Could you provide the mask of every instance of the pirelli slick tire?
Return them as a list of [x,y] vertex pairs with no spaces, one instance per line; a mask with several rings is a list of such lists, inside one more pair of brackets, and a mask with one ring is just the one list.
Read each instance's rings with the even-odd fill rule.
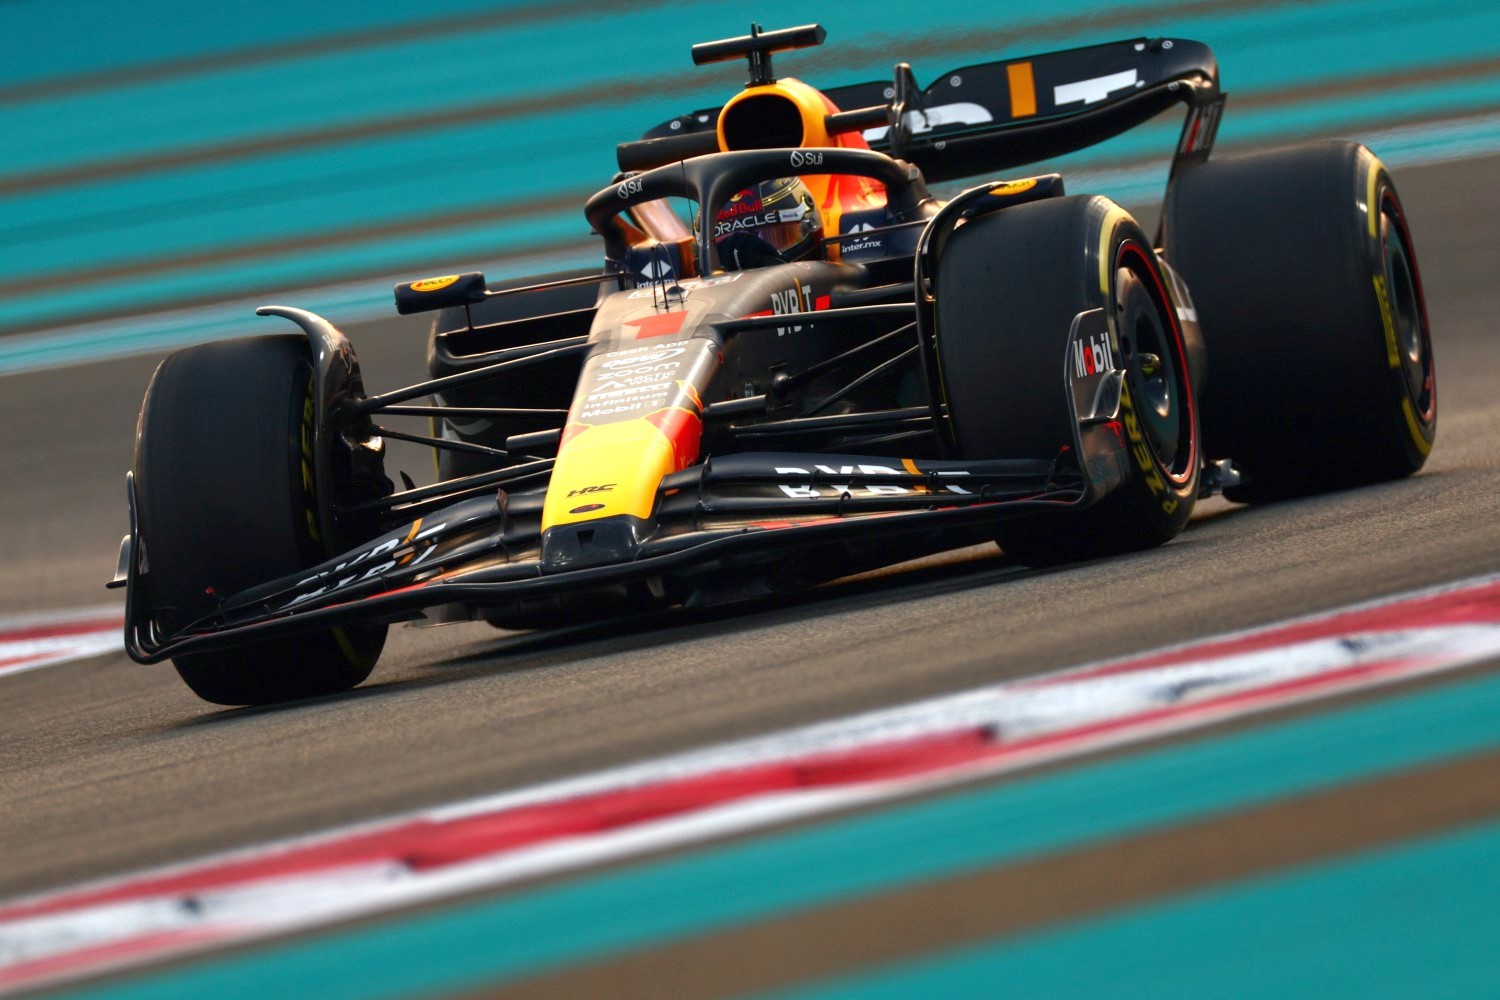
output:
[[1432,343],[1415,251],[1401,203],[1387,170],[1367,148],[1351,142],[1319,142],[1217,160],[1190,168],[1174,181],[1164,208],[1165,251],[1190,288],[1209,349],[1212,372],[1202,400],[1205,440],[1213,455],[1234,458],[1246,480],[1228,496],[1249,501],[1300,495],[1408,476],[1423,465],[1435,439],[1437,402]]
[[978,218],[957,229],[945,249],[937,272],[936,319],[942,380],[960,452],[973,458],[1053,458],[1071,444],[1073,413],[1064,380],[1071,326],[1077,314],[1102,307],[1107,312],[1115,363],[1125,371],[1119,426],[1127,440],[1131,470],[1119,487],[1094,505],[1082,510],[1043,511],[1003,521],[997,526],[997,540],[1009,556],[1026,565],[1050,565],[1145,549],[1162,544],[1182,532],[1196,501],[1201,463],[1197,410],[1185,336],[1150,241],[1126,211],[1102,197],[1066,197],[1026,204]]
[[[313,375],[306,338],[294,335],[238,339],[196,346],[168,356],[153,376],[140,414],[134,463],[139,539],[145,550],[146,573],[142,578],[157,629],[167,635],[214,611],[218,598],[308,566],[328,557],[317,535],[317,504],[304,463],[312,457],[303,444],[312,440]],[[174,667],[200,698],[223,705],[259,705],[347,690],[367,678],[385,641],[386,625],[331,629],[174,658]]]

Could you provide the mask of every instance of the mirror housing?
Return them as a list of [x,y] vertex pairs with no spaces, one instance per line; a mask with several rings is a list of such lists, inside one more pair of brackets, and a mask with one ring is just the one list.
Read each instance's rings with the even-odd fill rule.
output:
[[487,298],[487,284],[483,272],[469,272],[400,283],[393,286],[397,313],[406,315],[455,306],[470,305]]

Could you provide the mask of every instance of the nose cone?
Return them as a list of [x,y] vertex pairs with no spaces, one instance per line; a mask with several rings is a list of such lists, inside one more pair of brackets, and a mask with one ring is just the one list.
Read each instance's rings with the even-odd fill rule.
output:
[[562,525],[547,529],[543,532],[540,561],[543,572],[548,573],[629,561],[633,559],[649,526],[633,517],[626,515],[611,517],[601,520]]
[[644,521],[650,517],[661,478],[681,467],[678,463],[679,450],[659,425],[645,416],[609,424],[584,427],[564,440],[551,478],[543,511],[543,529],[583,521],[594,521],[618,515],[628,515]]

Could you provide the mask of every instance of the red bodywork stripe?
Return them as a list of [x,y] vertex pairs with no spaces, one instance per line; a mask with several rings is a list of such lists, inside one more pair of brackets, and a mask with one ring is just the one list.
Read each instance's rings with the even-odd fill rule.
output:
[[671,335],[680,332],[687,315],[685,311],[678,311],[658,314],[635,320],[625,321],[624,326],[636,327],[635,339],[643,339]]
[[694,463],[698,459],[702,430],[702,421],[697,415],[682,407],[672,407],[648,413],[644,419],[656,426],[672,444],[674,455],[674,471],[679,471]]

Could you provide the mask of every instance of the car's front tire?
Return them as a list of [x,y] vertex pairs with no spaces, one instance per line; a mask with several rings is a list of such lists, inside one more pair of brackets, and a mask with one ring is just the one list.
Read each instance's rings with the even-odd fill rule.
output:
[[[218,601],[237,591],[307,567],[328,557],[318,529],[318,504],[310,462],[313,433],[313,373],[306,339],[298,334],[229,340],[196,346],[170,355],[154,373],[140,415],[134,464],[139,543],[146,553],[144,585],[157,631],[168,635],[213,612]],[[173,658],[174,666],[190,688],[202,699],[224,705],[259,705],[343,691],[367,678],[384,644],[386,625],[362,625],[320,630]]]

